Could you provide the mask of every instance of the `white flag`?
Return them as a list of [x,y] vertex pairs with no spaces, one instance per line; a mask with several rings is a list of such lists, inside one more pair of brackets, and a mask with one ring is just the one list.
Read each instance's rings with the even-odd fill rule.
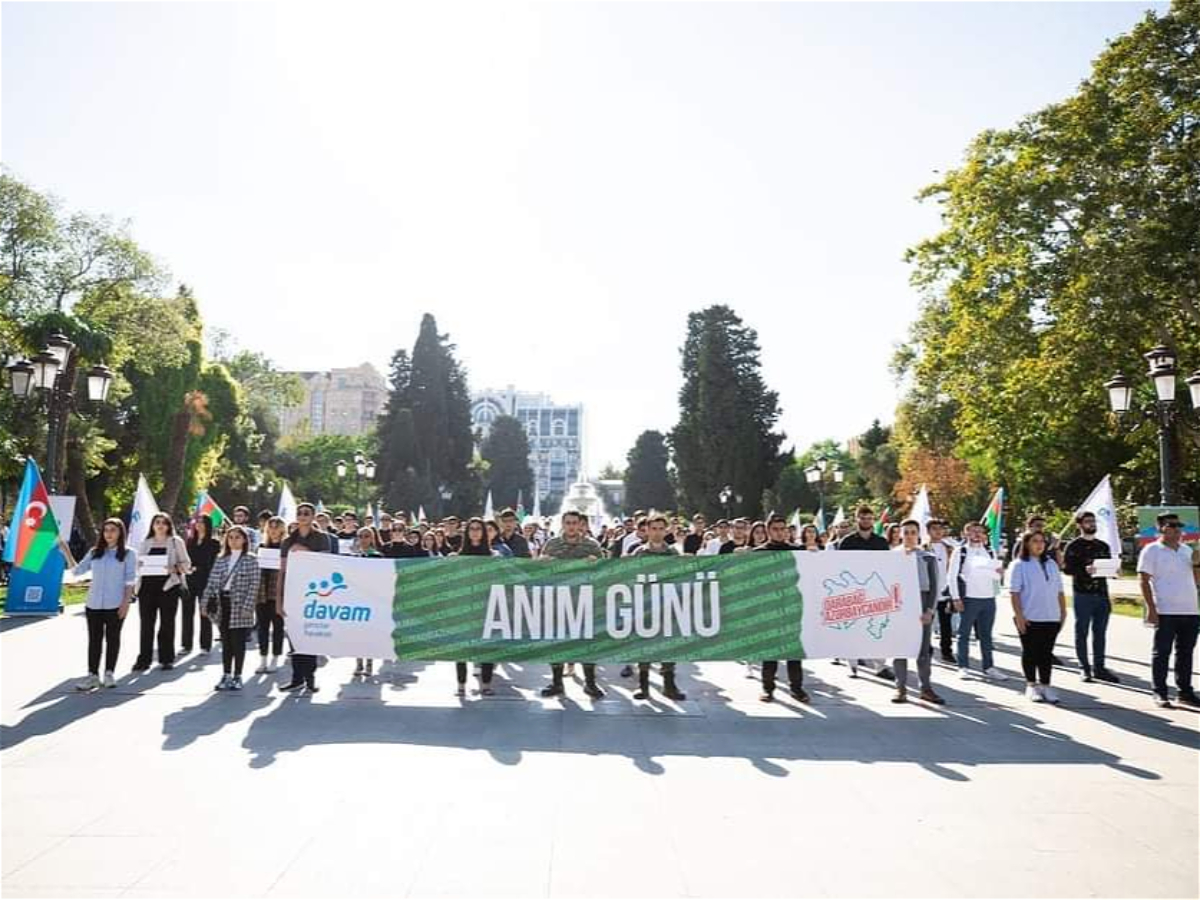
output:
[[484,510],[483,517],[485,521],[490,520],[494,517],[493,503],[492,496],[490,489],[487,493]]
[[417,516],[418,522],[426,522],[426,515],[422,504],[418,509]]
[[798,539],[802,526],[801,516],[798,508],[794,511],[793,515],[789,521],[789,526],[796,528],[797,537]]
[[843,506],[839,505],[835,515],[830,525],[831,529],[841,525],[845,520],[845,515]]
[[908,518],[914,519],[920,523],[920,539],[922,544],[928,541],[927,523],[932,517],[929,494],[926,486],[922,485],[912,506]]
[[533,508],[531,514],[534,520],[540,525],[541,516],[540,503],[540,493],[535,490],[535,498]]
[[1105,475],[1081,506],[1077,509],[1076,515],[1090,511],[1097,519],[1097,537],[1105,541],[1108,545],[1113,558],[1119,558],[1121,554],[1121,541],[1117,521],[1115,504],[1109,475]]
[[370,519],[374,522],[374,515],[372,506],[369,500],[365,507],[364,518],[366,519]]
[[138,482],[130,521],[128,546],[138,549],[142,541],[148,536],[151,519],[160,511],[143,475],[139,474]]
[[296,512],[297,503],[289,486],[285,480],[281,491],[278,508],[277,515],[284,520],[285,524],[289,524],[295,521],[297,517]]

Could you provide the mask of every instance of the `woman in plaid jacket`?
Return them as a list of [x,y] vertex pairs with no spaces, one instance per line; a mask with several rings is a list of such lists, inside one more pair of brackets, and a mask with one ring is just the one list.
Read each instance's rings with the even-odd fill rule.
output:
[[215,690],[240,690],[243,686],[241,677],[245,657],[247,636],[255,623],[255,602],[259,588],[260,574],[256,557],[249,550],[250,543],[248,532],[243,526],[234,525],[226,532],[221,553],[214,565],[205,590],[204,601],[205,615],[219,623],[222,639],[223,675]]

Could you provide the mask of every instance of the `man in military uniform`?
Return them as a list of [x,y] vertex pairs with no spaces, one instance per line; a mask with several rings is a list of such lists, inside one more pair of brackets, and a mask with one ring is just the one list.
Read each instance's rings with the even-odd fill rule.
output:
[[[584,533],[584,520],[582,514],[574,510],[566,510],[561,517],[562,533],[549,540],[542,548],[541,558],[558,559],[576,559],[599,560],[604,554],[601,545],[594,539]],[[562,696],[565,692],[563,681],[563,663],[551,663],[552,683],[541,690],[541,695],[545,697]],[[596,663],[584,663],[585,693],[596,700],[605,694],[596,683]]]

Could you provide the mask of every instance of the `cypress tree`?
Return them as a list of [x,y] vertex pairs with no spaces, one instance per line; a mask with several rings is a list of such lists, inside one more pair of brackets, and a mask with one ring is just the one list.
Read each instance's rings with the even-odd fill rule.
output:
[[517,419],[511,416],[499,416],[493,421],[488,436],[481,447],[481,455],[489,464],[487,475],[487,489],[492,492],[494,504],[497,510],[505,506],[516,507],[519,494],[531,506],[533,501],[533,473],[529,463],[529,443],[525,430]]
[[675,493],[667,467],[669,456],[664,435],[657,430],[648,430],[640,434],[627,456],[625,507],[631,510],[641,509],[671,510],[675,508]]
[[729,505],[733,515],[759,515],[764,491],[774,484],[784,461],[779,449],[786,435],[772,431],[780,413],[777,392],[768,390],[761,376],[760,349],[756,331],[748,327],[727,305],[716,305],[689,315],[687,337],[680,354],[684,383],[680,391],[680,420],[670,435],[681,498],[688,512],[702,511],[711,516],[725,514],[719,495],[726,484],[732,487],[735,498]]

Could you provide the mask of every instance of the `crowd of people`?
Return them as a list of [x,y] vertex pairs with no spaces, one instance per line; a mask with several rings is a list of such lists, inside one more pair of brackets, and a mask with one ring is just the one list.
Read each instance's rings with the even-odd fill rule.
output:
[[[1072,578],[1075,649],[1081,680],[1117,683],[1119,679],[1106,665],[1106,636],[1111,606],[1107,582],[1095,563],[1118,552],[1097,536],[1096,516],[1085,511],[1076,517],[1077,536],[1063,546],[1037,515],[1029,518],[1007,561],[993,550],[986,524],[968,521],[956,539],[947,520],[909,520],[877,528],[874,509],[860,505],[853,518],[824,532],[814,524],[798,526],[775,513],[760,521],[691,519],[641,512],[596,529],[584,514],[569,509],[554,520],[519,520],[513,509],[502,510],[494,519],[446,517],[437,522],[413,521],[404,513],[360,517],[351,509],[335,515],[301,502],[291,523],[264,510],[253,522],[249,508],[238,506],[219,530],[208,515],[193,516],[182,536],[169,515],[157,513],[141,546],[127,547],[126,525],[118,517],[104,521],[97,544],[72,566],[76,575],[92,574],[87,601],[88,675],[78,686],[81,691],[114,686],[122,626],[132,604],[139,608],[139,646],[133,672],[148,671],[156,655],[160,669],[171,670],[182,655],[212,652],[216,638],[221,645],[222,676],[214,689],[239,691],[252,636],[260,658],[255,674],[270,675],[290,662],[290,677],[280,690],[316,692],[317,657],[286,650],[287,630],[283,596],[289,554],[303,551],[396,559],[472,556],[595,560],[655,554],[716,555],[747,552],[860,550],[901,552],[916,557],[922,605],[922,640],[916,660],[918,696],[925,703],[944,704],[932,683],[935,629],[939,656],[965,680],[973,677],[971,644],[979,644],[978,677],[998,682],[1008,678],[995,664],[993,634],[998,614],[1010,614],[1020,640],[1025,696],[1032,702],[1061,702],[1051,680],[1059,661],[1053,649],[1067,616],[1064,577]],[[1158,518],[1159,539],[1143,548],[1137,563],[1147,622],[1155,628],[1152,655],[1153,690],[1159,706],[1171,706],[1167,680],[1172,651],[1178,703],[1200,706],[1192,685],[1192,658],[1200,626],[1200,560],[1182,540],[1180,518],[1168,513]],[[895,703],[908,702],[908,660],[833,660],[848,667],[852,678],[865,671],[893,686]],[[808,703],[801,659],[784,661],[790,696]],[[651,662],[624,665],[620,676],[637,679],[636,699],[649,697]],[[760,661],[761,701],[772,702],[777,683],[778,660]],[[574,666],[553,663],[543,697],[561,696]],[[683,701],[672,661],[659,662],[664,696]],[[595,662],[582,662],[585,694],[602,698]],[[477,664],[481,695],[491,695],[495,661]],[[466,694],[468,664],[456,662],[457,694]],[[374,660],[357,659],[354,678],[372,677]],[[998,607],[1007,591],[1012,610]]]

